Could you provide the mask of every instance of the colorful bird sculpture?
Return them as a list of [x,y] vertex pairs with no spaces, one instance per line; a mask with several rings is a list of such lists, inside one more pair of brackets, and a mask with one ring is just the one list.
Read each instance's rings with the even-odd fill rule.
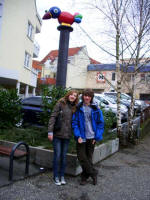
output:
[[58,21],[61,25],[70,26],[75,22],[78,23],[80,23],[82,19],[82,15],[78,13],[76,13],[73,15],[67,12],[61,12],[61,10],[57,7],[52,7],[48,10],[50,11],[45,11],[45,14],[42,19],[45,20],[53,18],[58,18]]

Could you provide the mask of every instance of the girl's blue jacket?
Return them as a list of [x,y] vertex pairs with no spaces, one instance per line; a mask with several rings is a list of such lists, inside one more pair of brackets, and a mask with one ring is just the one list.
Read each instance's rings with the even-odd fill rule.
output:
[[[90,105],[92,109],[91,112],[91,121],[93,130],[95,134],[95,140],[98,141],[102,140],[103,139],[104,125],[104,121],[102,111],[94,104],[92,104]],[[73,114],[72,119],[72,126],[75,138],[78,139],[80,136],[82,139],[86,139],[85,134],[85,121],[83,107],[82,108],[83,103],[81,102],[77,107],[77,111]]]

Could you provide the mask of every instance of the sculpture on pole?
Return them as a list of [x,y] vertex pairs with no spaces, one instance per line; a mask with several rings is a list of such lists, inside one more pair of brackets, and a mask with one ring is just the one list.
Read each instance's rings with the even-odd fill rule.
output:
[[63,12],[57,7],[52,7],[47,12],[46,10],[42,20],[47,20],[52,18],[56,19],[57,18],[60,25],[57,28],[60,32],[59,46],[59,50],[57,67],[56,86],[66,87],[66,82],[67,68],[68,52],[69,44],[69,40],[70,32],[74,31],[73,30],[73,28],[71,26],[74,22],[79,23],[80,23],[82,19],[82,15],[78,13],[76,13],[73,15],[68,12]]

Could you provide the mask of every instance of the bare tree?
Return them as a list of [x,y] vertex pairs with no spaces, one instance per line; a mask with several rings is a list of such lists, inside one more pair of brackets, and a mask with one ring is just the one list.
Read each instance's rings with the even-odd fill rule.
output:
[[[120,102],[121,84],[121,80],[120,61],[120,54],[121,56],[120,48],[120,44],[121,32],[123,25],[123,20],[125,15],[125,11],[126,11],[129,5],[130,0],[114,0],[108,1],[110,0],[100,1],[96,0],[88,5],[92,6],[90,7],[96,9],[100,14],[104,14],[103,15],[110,25],[112,34],[109,33],[109,36],[111,36],[111,40],[113,40],[115,48],[108,49],[101,45],[92,38],[86,31],[81,28],[92,42],[97,46],[103,51],[111,56],[115,57],[116,63],[117,83],[117,89],[116,87],[117,93],[117,111],[118,109],[117,116],[117,130],[118,136],[120,139],[122,135],[121,132],[121,119]],[[112,87],[115,88],[115,86]]]
[[134,137],[133,125],[134,107],[135,98],[136,86],[137,86],[136,79],[138,73],[140,69],[141,68],[146,64],[148,60],[146,58],[145,61],[141,63],[141,60],[147,56],[150,49],[149,28],[150,30],[150,4],[149,0],[132,0],[130,6],[128,14],[126,11],[126,17],[127,23],[129,26],[130,33],[132,33],[132,35],[128,33],[128,36],[125,30],[123,30],[123,35],[124,43],[128,48],[124,49],[129,52],[128,53],[130,56],[129,61],[126,65],[127,69],[126,71],[128,72],[128,68],[130,67],[131,61],[135,61],[131,63],[134,65],[134,70],[132,74],[131,85],[129,90],[131,94],[131,103],[129,121],[129,139],[134,142],[135,136]]

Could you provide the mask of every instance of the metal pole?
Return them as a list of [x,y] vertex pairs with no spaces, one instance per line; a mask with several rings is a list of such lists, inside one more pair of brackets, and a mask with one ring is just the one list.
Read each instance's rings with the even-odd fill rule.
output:
[[56,83],[56,87],[60,86],[65,88],[66,86],[67,67],[68,56],[69,40],[70,32],[74,31],[73,30],[73,28],[69,26],[60,25],[57,29],[60,31],[59,49],[58,57],[57,70]]

